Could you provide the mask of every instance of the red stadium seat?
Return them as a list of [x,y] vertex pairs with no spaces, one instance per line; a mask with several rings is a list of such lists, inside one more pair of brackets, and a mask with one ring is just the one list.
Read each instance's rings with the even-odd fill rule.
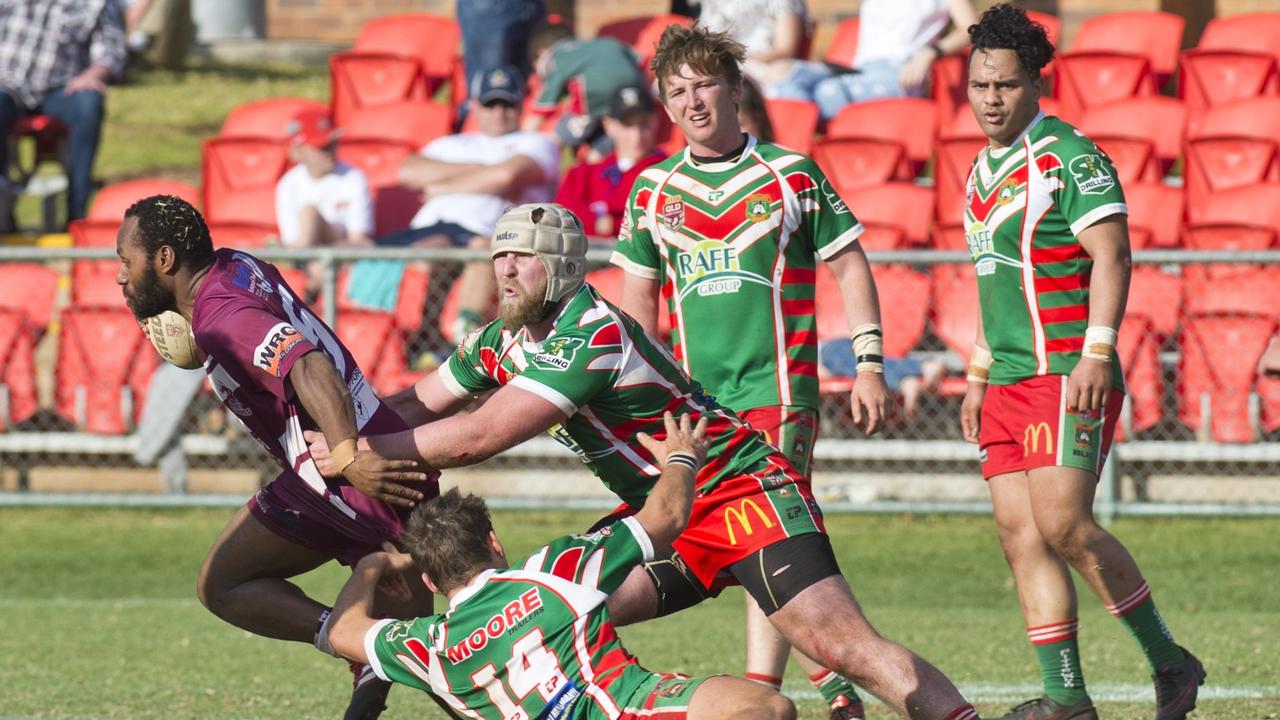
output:
[[1089,109],[1080,123],[1080,129],[1114,160],[1120,172],[1122,186],[1139,181],[1156,182],[1165,176],[1182,152],[1183,137],[1186,126],[1186,108],[1182,102],[1170,98],[1155,96],[1123,100]]
[[1270,266],[1224,265],[1189,265],[1184,268],[1184,315],[1242,314],[1259,315],[1280,319],[1280,310],[1274,302],[1275,287],[1280,287],[1280,269]]
[[1167,272],[1154,265],[1140,264],[1133,267],[1126,309],[1126,316],[1141,317],[1146,321],[1161,343],[1176,335],[1183,299],[1183,277],[1175,272]]
[[1072,51],[1100,51],[1132,53],[1146,57],[1156,75],[1158,86],[1162,87],[1176,70],[1185,22],[1183,16],[1166,12],[1109,12],[1086,18],[1078,29],[1073,42]]
[[932,316],[934,332],[943,341],[944,345],[964,363],[968,362],[976,338],[979,311],[977,281],[972,265],[934,265],[930,271],[932,286]]
[[73,262],[71,270],[71,305],[77,307],[107,307],[115,309],[127,308],[121,287],[116,282],[116,275],[119,268],[119,262],[108,260],[78,260]]
[[[885,250],[908,246],[921,247],[928,243],[929,228],[933,215],[934,191],[930,188],[908,183],[898,182],[850,190],[841,197],[867,229],[861,241],[864,248],[870,250]],[[876,231],[887,229],[899,235],[901,243],[886,247],[879,246],[870,238]]]
[[224,222],[210,221],[208,225],[212,241],[215,248],[221,248],[252,249],[266,247],[278,236],[278,230],[276,226],[263,223],[230,221]]
[[828,63],[852,69],[856,57],[860,28],[860,19],[855,16],[841,21],[838,25],[834,36],[823,59]]
[[933,225],[931,233],[931,244],[934,249],[942,251],[956,251],[969,252],[963,224],[945,224],[938,222]]
[[958,112],[970,110],[967,97],[968,53],[957,53],[940,58],[930,67],[930,76],[931,96],[940,119],[953,118]]
[[[903,266],[887,265],[875,265],[873,271],[879,296],[884,332],[884,352],[886,357],[904,358],[916,345],[923,335],[927,320],[929,281],[926,276]],[[819,342],[830,341],[847,341],[850,330],[844,311],[843,300],[836,277],[825,264],[816,268],[815,293],[815,312]],[[847,379],[829,378],[821,383],[821,392],[847,392],[851,386]]]
[[225,137],[247,137],[270,138],[285,140],[289,137],[288,126],[299,114],[305,111],[328,113],[329,108],[325,103],[309,99],[289,97],[274,97],[242,104],[232,109],[228,114],[218,135]]
[[219,137],[206,140],[203,145],[202,162],[202,181],[204,196],[204,215],[209,222],[248,222],[276,228],[275,207],[275,189],[277,183],[289,166],[287,147],[283,141],[270,138]]
[[1184,173],[1189,213],[1194,213],[1211,193],[1261,182],[1280,180],[1280,97],[1263,97],[1210,107],[1187,136]]
[[83,308],[71,307],[63,312],[56,373],[57,381],[55,394],[58,413],[87,432],[111,434],[123,434],[131,428],[141,413],[146,390],[151,374],[160,361],[140,330],[131,312],[125,308]]
[[0,307],[20,311],[25,314],[28,322],[41,333],[47,328],[51,321],[58,292],[59,273],[42,264],[22,262],[0,262]]
[[948,224],[963,224],[965,193],[967,181],[975,159],[980,151],[989,142],[967,105],[957,110],[950,125],[943,129],[936,144],[934,174],[937,191],[937,219]]
[[1184,52],[1180,60],[1179,95],[1185,98],[1194,124],[1207,108],[1252,97],[1280,94],[1280,13],[1248,13],[1212,19],[1207,25],[1197,47]]
[[[625,271],[621,267],[611,266],[589,272],[586,277],[586,282],[596,289],[605,300],[616,306],[620,304]],[[667,311],[664,303],[660,298],[658,309],[657,325],[658,335],[664,342],[669,341],[671,325],[670,315]]]
[[1180,232],[1183,213],[1183,194],[1180,188],[1158,183],[1137,183],[1123,187],[1129,212],[1129,234],[1131,249],[1162,248],[1177,247],[1180,243]]
[[[1128,427],[1129,432],[1142,432],[1155,426],[1163,416],[1162,400],[1164,391],[1163,372],[1159,357],[1159,341],[1145,317],[1126,315],[1118,338],[1117,355],[1124,371],[1127,394],[1126,401],[1130,409]],[[1116,440],[1124,440],[1129,433],[1125,432],[1124,423],[1117,427]]]
[[402,141],[420,148],[435,139],[452,133],[452,111],[449,106],[429,100],[402,100],[373,108],[353,111],[344,129],[340,142],[356,138]]
[[24,311],[0,306],[0,431],[6,430],[12,424],[21,422],[35,413],[38,399],[35,378],[34,347],[36,340],[36,332],[29,322]]
[[122,222],[125,211],[138,200],[155,195],[171,195],[176,196],[199,208],[200,194],[198,189],[187,183],[164,179],[152,179],[148,178],[126,181],[107,185],[95,194],[85,220],[108,221],[118,224]]
[[[397,328],[407,332],[416,331],[422,324],[424,307],[427,297],[430,279],[428,273],[423,267],[409,263],[402,272],[395,310],[390,313]],[[350,311],[372,312],[377,311],[361,305],[351,300],[348,291],[350,279],[350,270],[345,268],[337,275],[336,296],[339,313]],[[317,313],[323,313],[323,304],[316,303]]]
[[454,78],[458,57],[460,31],[454,19],[424,14],[403,14],[378,18],[365,24],[352,50],[331,56],[330,63],[332,103],[335,125],[344,128],[354,110],[380,106],[403,100],[429,99],[444,82]]
[[367,376],[371,384],[380,395],[387,396],[403,389],[413,381],[408,379],[408,361],[405,349],[406,334],[395,326],[395,317],[391,314],[374,311],[354,310],[339,310],[336,331],[343,344],[349,349],[357,364]]
[[1026,13],[1028,18],[1034,22],[1041,24],[1045,28],[1047,38],[1055,47],[1059,47],[1061,36],[1061,20],[1055,15],[1043,12],[1031,10]]
[[882,184],[906,174],[903,169],[908,165],[905,148],[901,143],[870,139],[836,138],[828,137],[814,144],[813,157],[840,194],[843,195],[852,189]]
[[811,153],[819,118],[819,109],[815,103],[799,100],[765,98],[766,112],[773,127],[775,136],[774,142],[780,145],[807,155]]
[[[1178,391],[1179,419],[1190,428],[1201,430],[1206,423],[1201,404],[1207,404],[1211,420],[1207,434],[1216,442],[1248,443],[1257,439],[1257,428],[1251,415],[1250,398],[1258,382],[1255,371],[1256,365],[1270,339],[1278,329],[1275,317],[1252,315],[1195,314],[1184,319]],[[1273,429],[1277,424],[1274,414],[1261,423],[1264,429]],[[1230,356],[1222,355],[1221,348],[1230,348]]]
[[910,164],[900,169],[900,179],[910,179],[918,175],[932,154],[934,138],[937,130],[937,111],[930,101],[917,98],[898,98],[857,103],[845,106],[828,124],[827,139],[850,139],[867,140],[892,145],[901,145]]
[[339,141],[338,156],[342,161],[359,168],[364,172],[368,180],[374,208],[375,234],[380,235],[406,228],[422,204],[420,194],[399,184],[396,176],[398,169],[405,158],[417,152],[422,146],[401,140],[385,140],[368,138],[344,137]]
[[597,31],[597,37],[611,37],[633,48],[640,57],[640,65],[647,69],[648,62],[655,53],[658,40],[669,25],[676,24],[689,27],[694,21],[686,16],[670,14],[663,15],[638,17],[614,21],[601,26]]
[[1145,56],[1118,51],[1094,51],[1069,52],[1058,56],[1055,62],[1055,88],[1062,112],[1067,120],[1073,123],[1094,107],[1129,98],[1155,95],[1157,90],[1156,79],[1149,60]]

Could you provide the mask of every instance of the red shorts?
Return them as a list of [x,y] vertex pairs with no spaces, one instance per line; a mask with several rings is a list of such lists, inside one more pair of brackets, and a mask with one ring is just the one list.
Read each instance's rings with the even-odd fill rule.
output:
[[809,482],[780,453],[770,456],[770,467],[760,472],[727,479],[707,494],[695,497],[690,521],[686,530],[672,544],[692,573],[709,589],[718,574],[734,563],[774,543],[796,535],[825,531],[821,511],[811,491]]
[[987,388],[981,412],[979,446],[984,478],[1014,472],[1024,472],[1035,468],[1059,466],[1077,468],[1098,476],[1109,452],[1124,399],[1123,391],[1111,389],[1103,412],[1074,413],[1066,407],[1066,375],[1038,376],[1009,385],[991,385]]
[[796,406],[763,406],[738,413],[740,418],[754,429],[762,433],[769,442],[781,451],[804,476],[811,477],[813,448],[819,432],[819,416],[817,411],[811,408]]

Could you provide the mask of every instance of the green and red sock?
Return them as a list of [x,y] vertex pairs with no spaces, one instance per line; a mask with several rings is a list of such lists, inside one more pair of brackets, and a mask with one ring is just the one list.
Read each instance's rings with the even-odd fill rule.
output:
[[1062,705],[1071,705],[1081,701],[1088,696],[1081,667],[1077,636],[1078,630],[1078,619],[1072,618],[1064,621],[1027,628],[1028,636],[1033,646],[1041,672],[1045,696]]
[[1155,606],[1149,586],[1145,581],[1141,581],[1138,586],[1124,598],[1106,606],[1109,612],[1122,621],[1137,641],[1153,669],[1163,667],[1181,662],[1185,659],[1185,653],[1174,641],[1173,637]]
[[819,692],[830,707],[842,695],[851,703],[861,702],[852,684],[845,678],[833,671],[825,670],[809,676],[810,682]]

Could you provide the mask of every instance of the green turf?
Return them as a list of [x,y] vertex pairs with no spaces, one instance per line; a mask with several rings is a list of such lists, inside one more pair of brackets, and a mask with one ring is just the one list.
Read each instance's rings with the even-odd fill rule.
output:
[[[230,513],[225,510],[3,509],[0,520],[0,717],[221,718],[336,717],[345,703],[349,676],[344,666],[306,646],[256,638],[217,620],[194,601],[193,584],[202,554]],[[1013,703],[1038,678],[989,517],[873,517],[841,515],[829,520],[839,559],[869,615],[882,631],[926,656],[982,701],[978,707],[991,714]],[[1238,720],[1280,717],[1280,661],[1270,651],[1280,634],[1280,591],[1276,590],[1280,520],[1181,519],[1120,521],[1113,529],[1137,556],[1173,631],[1202,658],[1210,675],[1207,691],[1225,699],[1206,699],[1195,717]],[[730,590],[720,599],[674,617],[622,630],[627,645],[651,668],[696,673],[739,670],[741,663],[741,593]],[[1082,643],[1086,676],[1096,693],[1128,695],[1147,686],[1147,667],[1126,632],[1089,596],[1082,609]],[[513,554],[590,523],[588,513],[499,513],[495,522]],[[427,699],[401,688],[394,692],[388,718],[435,718],[441,715]],[[303,578],[303,586],[318,597],[331,600],[345,572],[332,565]],[[1151,717],[1149,702],[1100,702],[1101,715],[1109,719]],[[799,692],[802,718],[824,717],[800,675],[793,670],[786,689]],[[1266,692],[1271,699],[1228,696]],[[882,708],[872,708],[872,717],[887,717]]]

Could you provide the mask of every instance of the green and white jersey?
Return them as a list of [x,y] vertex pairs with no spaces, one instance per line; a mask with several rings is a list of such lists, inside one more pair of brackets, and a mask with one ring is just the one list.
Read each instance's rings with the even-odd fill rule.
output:
[[696,165],[688,149],[644,171],[633,186],[612,262],[632,274],[658,281],[671,318],[673,351],[686,371],[701,382],[726,406],[741,410],[776,405],[818,408],[817,339],[814,300],[816,258],[827,260],[856,241],[864,229],[810,158],[784,148],[750,139],[738,160]]
[[[994,358],[989,382],[1003,385],[1045,374],[1069,374],[1081,356],[1088,319],[1091,259],[1075,236],[1105,217],[1128,212],[1113,162],[1077,129],[1059,119],[1041,114],[1011,147],[1000,150],[984,147],[977,156],[968,181],[965,211],[966,241],[976,268],[984,332]],[[1112,362],[1114,387],[1123,389],[1123,376],[1118,362]]]
[[622,520],[591,534],[562,537],[505,570],[485,570],[452,596],[446,613],[409,620],[384,620],[374,624],[363,641],[370,665],[379,677],[430,692],[459,717],[493,720],[617,719],[630,696],[652,674],[640,667],[618,639],[604,601],[636,565],[653,560],[654,546],[634,517]]
[[549,431],[553,437],[576,453],[610,490],[633,507],[640,508],[662,471],[651,455],[634,439],[639,431],[660,439],[665,437],[664,412],[708,417],[707,435],[711,440],[707,458],[696,479],[700,493],[706,493],[726,479],[758,472],[776,473],[769,456],[777,451],[688,377],[670,353],[649,337],[636,321],[602,299],[595,290],[585,283],[563,306],[550,334],[539,344],[522,327],[513,333],[498,319],[469,335],[437,373],[446,387],[458,397],[468,397],[509,383],[548,400],[569,417]]

